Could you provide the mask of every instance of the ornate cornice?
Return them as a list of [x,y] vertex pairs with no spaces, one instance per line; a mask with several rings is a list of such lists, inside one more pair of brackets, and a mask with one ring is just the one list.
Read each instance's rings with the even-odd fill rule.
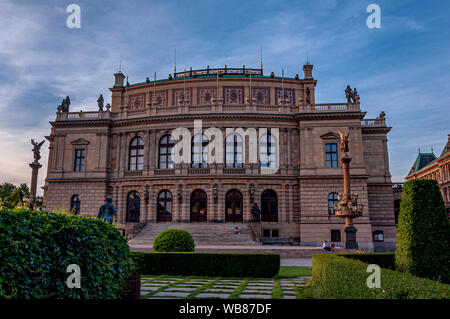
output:
[[386,134],[390,131],[392,127],[379,127],[373,126],[375,127],[366,126],[362,126],[362,134]]
[[331,112],[303,113],[299,113],[294,115],[296,119],[301,120],[307,120],[328,119],[357,119],[362,120],[366,114],[366,112],[363,112],[358,111],[354,112]]

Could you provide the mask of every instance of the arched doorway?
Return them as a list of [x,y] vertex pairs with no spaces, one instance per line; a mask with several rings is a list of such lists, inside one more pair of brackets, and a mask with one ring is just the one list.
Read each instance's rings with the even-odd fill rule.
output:
[[242,213],[243,204],[242,195],[240,191],[236,189],[232,189],[227,192],[225,198],[225,210],[226,208],[225,216],[225,220],[228,222],[242,222],[243,220],[243,211]]
[[278,222],[278,201],[277,197],[276,192],[270,189],[263,191],[262,195],[261,196],[261,221],[264,222]]
[[193,222],[202,222],[207,221],[207,195],[203,190],[199,189],[196,189],[198,190],[194,190],[191,194],[190,203],[190,221]]
[[127,200],[127,210],[126,221],[131,222],[139,222],[140,216],[140,196],[138,192],[134,191],[133,191],[129,193]]
[[166,190],[164,190],[159,193],[158,197],[157,208],[157,222],[171,222],[172,220],[172,208],[173,200],[171,192]]

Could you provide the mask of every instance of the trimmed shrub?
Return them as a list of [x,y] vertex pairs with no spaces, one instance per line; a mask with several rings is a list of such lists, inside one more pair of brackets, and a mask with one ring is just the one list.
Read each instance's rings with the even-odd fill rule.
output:
[[194,241],[190,233],[185,230],[181,229],[166,229],[156,236],[154,240],[153,246],[153,250],[157,252],[192,252],[195,250],[195,246]]
[[278,274],[280,266],[280,256],[276,254],[240,253],[194,253],[190,252],[182,253],[164,253],[154,252],[150,253],[136,252],[132,252],[133,260],[139,273],[145,275],[168,275],[191,276],[208,276],[215,277],[219,276],[228,277],[273,277]]
[[[126,277],[132,272],[132,261],[127,244],[118,231],[114,226],[97,219],[42,211],[34,211],[23,209],[14,210],[0,210],[0,298],[24,298],[28,299],[41,298],[121,298],[126,282]],[[72,274],[65,271],[70,264],[77,264],[81,270],[81,288],[67,288],[67,279]]]
[[313,275],[312,282],[314,293],[320,298],[325,298],[358,299],[362,298],[373,299],[435,299],[450,298],[450,285],[445,284],[423,278],[416,277],[408,273],[404,273],[388,269],[381,268],[381,288],[368,288],[366,280],[371,273],[367,273],[367,267],[369,264],[351,258],[347,258],[343,256],[331,254],[321,254],[312,256],[312,271]]
[[433,180],[412,180],[405,183],[403,189],[398,226],[395,257],[396,268],[401,271],[408,272],[416,276],[438,280],[448,283],[450,282],[450,269],[449,265],[450,255],[450,228],[449,221],[443,200],[437,182]]
[[348,253],[344,254],[336,254],[347,258],[355,259],[365,263],[372,264],[376,264],[381,267],[383,268],[395,270],[395,260],[394,253]]

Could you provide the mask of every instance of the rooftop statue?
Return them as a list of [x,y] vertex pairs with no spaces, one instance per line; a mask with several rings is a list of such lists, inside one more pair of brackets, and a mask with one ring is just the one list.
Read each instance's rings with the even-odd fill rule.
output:
[[359,103],[359,100],[360,98],[357,92],[357,90],[358,89],[354,88],[352,97],[353,101],[353,103]]
[[98,103],[98,107],[100,111],[103,111],[104,103],[104,99],[102,95],[101,93],[97,101]]
[[62,102],[60,106],[61,108],[58,107],[58,110],[61,109],[63,113],[64,112],[69,112],[70,100],[69,96],[68,95],[66,98],[62,100]]
[[347,103],[351,103],[351,101],[353,97],[353,92],[350,86],[348,84],[345,90],[345,93],[347,101]]

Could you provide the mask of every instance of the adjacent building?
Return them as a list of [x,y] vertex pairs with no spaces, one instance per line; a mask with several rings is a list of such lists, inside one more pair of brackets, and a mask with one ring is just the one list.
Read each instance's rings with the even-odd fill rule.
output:
[[450,216],[450,135],[449,133],[447,142],[439,157],[436,156],[433,152],[429,153],[423,153],[419,151],[419,153],[408,175],[405,179],[407,180],[422,179],[431,179],[436,180],[439,184],[440,188],[447,210]]

